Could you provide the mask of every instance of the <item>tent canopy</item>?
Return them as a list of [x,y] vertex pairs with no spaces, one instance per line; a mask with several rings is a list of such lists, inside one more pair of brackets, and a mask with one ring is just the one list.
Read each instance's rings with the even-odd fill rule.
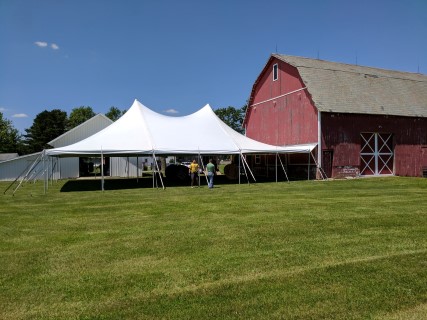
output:
[[63,147],[46,150],[46,154],[52,156],[74,156],[107,155],[154,155],[199,154],[235,154],[274,153],[309,153],[316,147],[316,143],[302,145],[284,146],[276,146],[265,144],[249,138],[235,131],[225,124],[214,112],[209,105],[190,115],[179,117],[166,116],[155,112],[135,100],[130,109],[118,120],[99,132],[79,142]]

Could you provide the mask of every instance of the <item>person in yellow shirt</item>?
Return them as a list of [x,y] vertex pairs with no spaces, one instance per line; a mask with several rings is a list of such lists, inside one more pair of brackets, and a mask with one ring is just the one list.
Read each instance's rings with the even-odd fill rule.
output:
[[190,165],[189,167],[189,171],[191,178],[191,188],[195,187],[193,186],[198,186],[198,176],[199,166],[195,159],[194,159]]

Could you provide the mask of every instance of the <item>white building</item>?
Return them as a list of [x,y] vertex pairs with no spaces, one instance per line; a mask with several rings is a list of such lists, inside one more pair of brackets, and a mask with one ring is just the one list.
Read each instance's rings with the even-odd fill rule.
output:
[[[80,157],[60,158],[56,158],[48,157],[47,160],[42,161],[42,152],[16,157],[11,156],[0,158],[0,181],[13,181],[27,175],[27,180],[36,179],[44,179],[43,173],[46,169],[51,173],[54,179],[80,178],[79,177],[100,175],[100,158],[84,158]],[[50,145],[55,148],[66,146],[82,140],[102,130],[114,122],[101,113],[97,115],[76,127],[66,132],[48,143]],[[151,168],[152,162],[152,158],[142,157],[112,157],[106,159],[106,163],[104,175],[116,177],[135,177],[141,174],[143,168]]]

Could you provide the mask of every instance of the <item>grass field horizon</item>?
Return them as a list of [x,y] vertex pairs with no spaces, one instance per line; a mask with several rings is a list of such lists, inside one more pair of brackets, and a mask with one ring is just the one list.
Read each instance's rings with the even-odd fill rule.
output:
[[[137,186],[131,181],[115,187],[114,181],[107,182],[107,191],[97,190],[100,181],[58,181],[49,186],[48,194],[43,194],[43,183],[27,184],[12,197],[9,193],[0,197],[0,319],[422,319],[427,318],[427,179],[417,178],[390,177],[385,178],[245,184],[224,183],[211,190],[206,187],[191,189],[187,186],[175,186],[163,190]],[[9,184],[2,182],[0,187],[3,191]]]

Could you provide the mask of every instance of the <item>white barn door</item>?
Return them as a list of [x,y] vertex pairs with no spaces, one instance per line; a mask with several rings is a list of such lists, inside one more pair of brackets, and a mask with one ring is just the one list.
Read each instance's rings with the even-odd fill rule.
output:
[[360,169],[360,174],[365,176],[374,175],[389,175],[393,174],[393,162],[394,158],[393,147],[392,134],[386,133],[361,133]]

